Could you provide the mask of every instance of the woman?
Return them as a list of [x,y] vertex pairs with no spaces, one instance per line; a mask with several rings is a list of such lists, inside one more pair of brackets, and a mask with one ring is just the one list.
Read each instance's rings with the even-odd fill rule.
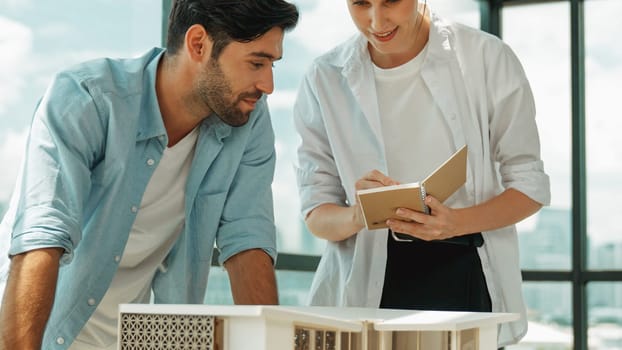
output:
[[[532,93],[520,63],[509,48],[497,38],[475,29],[443,20],[415,0],[347,0],[350,14],[360,33],[314,61],[300,88],[294,110],[296,127],[302,141],[298,151],[297,174],[304,218],[311,232],[328,241],[311,289],[310,303],[320,305],[510,312],[521,313],[521,320],[503,326],[499,338],[499,346],[517,342],[526,332],[525,308],[522,297],[515,223],[533,214],[550,201],[549,178],[543,171]],[[409,221],[388,220],[389,230],[366,230],[356,198],[356,190],[421,180],[464,144],[468,146],[467,182],[443,204],[429,195],[426,199],[431,215],[400,208],[397,213]]]

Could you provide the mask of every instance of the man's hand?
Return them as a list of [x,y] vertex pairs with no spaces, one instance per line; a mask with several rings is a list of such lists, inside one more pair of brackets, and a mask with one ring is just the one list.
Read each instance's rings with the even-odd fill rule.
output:
[[9,276],[0,312],[0,349],[4,350],[21,349],[40,349],[44,331],[53,303],[58,274],[59,260],[63,252],[63,248],[49,248],[36,250],[17,255],[12,258]]

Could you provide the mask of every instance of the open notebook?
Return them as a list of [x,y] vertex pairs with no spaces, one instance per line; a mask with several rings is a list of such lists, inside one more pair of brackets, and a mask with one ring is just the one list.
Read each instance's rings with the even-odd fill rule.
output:
[[389,218],[406,219],[396,215],[395,211],[399,208],[407,208],[429,214],[429,209],[423,201],[428,194],[443,202],[463,185],[466,181],[467,149],[466,144],[423,180],[418,182],[373,188],[357,191],[357,195],[368,230],[387,228],[386,222]]

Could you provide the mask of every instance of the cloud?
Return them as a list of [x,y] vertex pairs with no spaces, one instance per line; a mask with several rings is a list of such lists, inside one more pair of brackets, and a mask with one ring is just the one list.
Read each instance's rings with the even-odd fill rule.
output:
[[41,24],[37,29],[36,35],[39,40],[46,41],[54,41],[61,40],[64,38],[72,37],[72,29],[74,28],[70,22],[55,21],[51,22],[46,22]]
[[27,135],[27,130],[26,128],[19,132],[8,131],[0,141],[0,163],[3,169],[0,173],[0,202],[8,202],[14,187],[17,175],[22,161]]
[[[0,73],[0,127],[8,126],[19,129],[24,121],[30,120],[29,116],[35,102],[43,93],[53,74],[76,63],[100,57],[118,57],[135,56],[145,50],[139,48],[131,51],[127,51],[119,48],[107,49],[105,45],[95,45],[85,44],[79,40],[72,40],[76,30],[69,23],[60,21],[38,21],[32,18],[20,22],[0,15]],[[49,48],[42,43],[57,43],[65,43],[62,48]],[[33,47],[35,42],[39,44]]]
[[33,34],[31,30],[22,24],[4,17],[0,17],[0,50],[3,54],[0,57],[0,115],[4,112],[9,104],[13,103],[19,99],[20,95],[20,90],[24,87],[26,82],[22,73],[25,66],[23,62],[27,61],[32,49]]
[[589,1],[585,3],[585,34],[586,40],[585,42],[588,54],[593,53],[597,54],[604,62],[608,62],[619,67],[622,59],[622,46],[618,44],[619,40],[616,35],[622,30],[622,25],[618,15],[622,13],[622,2],[618,1]]
[[3,0],[2,3],[2,7],[3,7],[9,10],[16,11],[16,10],[20,11],[24,11],[30,9],[33,5],[33,1],[31,0]]
[[587,79],[586,90],[586,140],[588,147],[587,161],[590,173],[612,174],[616,173],[622,176],[622,149],[619,142],[619,133],[622,129],[622,120],[619,113],[613,107],[619,100],[622,90],[619,85],[622,78],[622,63],[615,67],[607,67],[588,57],[586,72]]
[[[587,2],[585,6],[586,20],[585,30],[586,62],[586,126],[587,158],[589,175],[598,176],[615,174],[618,179],[622,178],[622,150],[619,144],[619,132],[622,128],[622,120],[615,108],[622,93],[621,83],[622,79],[622,48],[613,34],[622,31],[622,23],[613,14],[622,13],[622,2],[608,1],[610,2]],[[621,184],[619,179],[616,183]]]

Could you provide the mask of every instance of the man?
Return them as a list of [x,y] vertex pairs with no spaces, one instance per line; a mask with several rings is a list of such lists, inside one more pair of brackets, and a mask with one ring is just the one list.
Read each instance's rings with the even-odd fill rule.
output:
[[3,225],[11,236],[11,267],[0,313],[0,349],[116,349],[117,304],[131,302],[202,303],[214,244],[220,249],[220,259],[229,274],[235,304],[276,304],[278,300],[273,264],[276,255],[271,186],[275,163],[274,138],[265,97],[273,91],[272,63],[281,58],[284,31],[294,28],[298,19],[297,7],[282,0],[179,0],[174,3],[169,20],[167,50],[154,49],[138,59],[100,60],[85,63],[56,76],[38,107],[33,120],[21,180]]

